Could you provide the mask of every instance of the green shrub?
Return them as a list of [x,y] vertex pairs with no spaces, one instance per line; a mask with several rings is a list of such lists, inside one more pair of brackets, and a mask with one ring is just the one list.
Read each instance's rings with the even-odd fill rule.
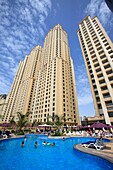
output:
[[56,133],[52,136],[62,136],[62,133],[58,131],[59,132],[54,132]]
[[20,131],[18,135],[24,135],[24,132],[22,131]]

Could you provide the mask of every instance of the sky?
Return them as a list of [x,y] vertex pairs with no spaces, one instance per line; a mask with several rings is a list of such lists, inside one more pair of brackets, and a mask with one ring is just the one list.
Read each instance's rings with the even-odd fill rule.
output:
[[113,43],[113,13],[109,9],[106,4],[104,0],[43,0],[0,0],[0,61],[0,94],[7,94],[10,90],[17,68],[19,64],[20,60],[24,60],[25,56],[29,54],[32,49],[39,44],[43,46],[45,37],[49,30],[59,23],[68,34],[68,41],[70,49],[71,56],[74,63],[74,67],[76,83],[78,99],[79,109],[80,116],[94,116],[95,112],[92,97],[88,79],[84,62],[81,51],[80,46],[77,35],[77,30],[79,29],[78,25],[88,14],[92,17],[97,16]]

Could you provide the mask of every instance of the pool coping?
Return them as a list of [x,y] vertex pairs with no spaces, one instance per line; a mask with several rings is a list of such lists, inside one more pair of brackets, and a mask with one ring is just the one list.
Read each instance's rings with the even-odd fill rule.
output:
[[[95,149],[82,147],[82,144],[76,144],[78,145],[74,145],[74,149],[78,150],[85,153],[97,156],[107,160],[108,161],[112,163],[113,163],[113,157],[109,156],[109,153],[108,155],[104,155],[102,151],[100,149],[99,151]],[[109,143],[110,145],[110,142]]]

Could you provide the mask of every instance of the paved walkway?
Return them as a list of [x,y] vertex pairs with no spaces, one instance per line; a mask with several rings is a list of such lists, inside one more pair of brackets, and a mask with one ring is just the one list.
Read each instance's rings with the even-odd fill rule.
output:
[[80,144],[74,146],[74,148],[83,152],[91,154],[102,157],[102,158],[106,159],[111,162],[113,163],[113,142],[108,142],[110,143],[106,143],[106,147],[104,149],[100,150],[98,150],[90,148],[86,148],[84,147]]

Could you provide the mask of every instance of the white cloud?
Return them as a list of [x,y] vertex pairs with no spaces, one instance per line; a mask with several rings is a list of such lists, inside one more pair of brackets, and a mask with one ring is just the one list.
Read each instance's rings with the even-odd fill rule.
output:
[[107,25],[108,27],[108,25],[113,26],[113,19],[112,17],[113,15],[109,8],[107,6],[105,2],[106,1],[100,0],[90,0],[90,1],[85,10],[85,14],[90,15],[92,17],[97,16],[102,24],[103,24],[103,26]]
[[[0,93],[7,93],[9,88],[10,88],[13,78],[20,60],[24,60],[23,59],[27,53],[28,55],[33,48],[39,43],[42,43],[42,38],[44,37],[46,29],[46,19],[51,11],[52,5],[52,4],[51,0],[42,0],[44,1],[36,0],[22,0],[14,1],[4,0],[0,0],[0,22],[1,20],[0,28],[0,32],[3,34],[0,34],[0,68],[2,68],[0,71],[0,77],[2,81],[1,85],[0,86]],[[7,81],[9,75],[9,84]]]

